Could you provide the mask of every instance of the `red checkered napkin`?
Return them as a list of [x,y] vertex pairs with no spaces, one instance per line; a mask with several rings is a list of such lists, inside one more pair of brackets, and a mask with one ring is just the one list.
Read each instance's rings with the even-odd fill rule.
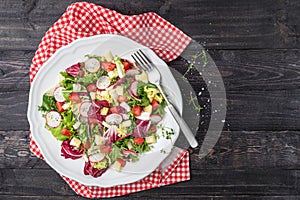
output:
[[[37,72],[48,59],[61,47],[69,44],[76,39],[102,34],[117,34],[125,36],[134,40],[150,48],[159,56],[166,61],[170,61],[178,57],[190,42],[190,38],[174,26],[156,14],[151,12],[138,15],[127,16],[91,3],[82,2],[71,4],[66,11],[61,17],[46,33],[42,39],[33,59],[30,69],[30,82],[32,82]],[[153,172],[142,180],[133,183],[106,188],[94,186],[85,186],[67,177],[61,176],[77,194],[90,198],[95,198],[119,196],[139,191],[158,187],[183,181],[190,179],[189,162],[189,155],[187,151],[178,148],[174,148],[166,160]],[[30,135],[30,150],[38,157],[44,159],[37,145]]]

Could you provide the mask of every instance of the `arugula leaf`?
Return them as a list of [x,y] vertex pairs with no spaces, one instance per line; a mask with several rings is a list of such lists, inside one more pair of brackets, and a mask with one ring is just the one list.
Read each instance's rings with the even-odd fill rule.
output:
[[108,167],[108,164],[106,160],[104,160],[102,161],[97,163],[93,165],[93,167],[99,169],[103,169]]
[[154,110],[152,114],[158,114],[162,116],[163,116],[165,112],[164,107],[166,106],[161,106],[159,107],[155,110]]
[[100,61],[104,61],[104,57],[97,55],[92,55],[88,54],[86,55],[85,56],[85,57],[90,58],[96,58],[100,63]]
[[115,145],[113,145],[113,148],[109,155],[110,161],[110,163],[114,163],[115,162],[117,158],[122,158],[123,156],[119,147]]
[[80,140],[84,143],[87,141],[87,136],[88,138],[87,133],[87,125],[83,124],[81,124],[79,129],[78,132],[78,136]]
[[69,130],[70,132],[74,134],[75,133],[75,129],[73,127],[74,123],[75,123],[73,114],[71,110],[67,110],[61,113],[62,117],[62,121],[61,124],[63,124],[63,128],[65,128]]
[[55,128],[50,128],[49,126],[45,125],[45,128],[49,130],[56,139],[60,141],[63,141],[70,138],[72,136],[66,136],[62,134],[61,133],[61,132],[63,128],[63,124],[61,122],[60,126],[59,126]]
[[73,83],[75,83],[75,78],[72,76],[68,74],[66,73],[68,72],[63,71],[65,72],[60,72],[60,73],[64,78],[60,84],[62,86],[67,90],[72,90],[73,88]]
[[39,112],[40,111],[47,112],[53,110],[57,110],[56,103],[54,96],[50,96],[46,94],[44,94],[42,98],[43,99],[42,104],[42,105],[38,107]]
[[133,140],[134,137],[133,136],[129,136],[129,137],[122,139],[124,140],[117,141],[113,144],[116,146],[120,149],[123,150],[128,150],[128,142],[130,141],[131,145],[132,143],[132,147],[131,151],[132,150],[138,153],[138,154],[149,151],[151,150],[151,146],[144,141],[144,143],[140,145],[134,143]]
[[95,83],[98,79],[98,78],[104,74],[104,70],[98,69],[100,70],[96,73],[88,73],[85,69],[84,72],[85,70],[85,75],[82,77],[76,77],[75,81],[85,86],[90,85],[88,84]]

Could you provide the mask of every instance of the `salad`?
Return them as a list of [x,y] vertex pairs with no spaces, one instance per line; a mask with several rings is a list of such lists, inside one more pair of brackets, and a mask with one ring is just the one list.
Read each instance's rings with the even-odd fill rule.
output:
[[66,70],[59,73],[59,80],[56,86],[44,93],[42,99],[42,104],[38,107],[46,121],[45,128],[50,131],[55,138],[61,142],[61,155],[67,159],[75,159],[84,158],[84,174],[99,178],[110,166],[119,171],[129,162],[136,162],[141,154],[151,150],[152,146],[158,139],[157,131],[160,125],[158,125],[164,115],[164,110],[166,103],[160,92],[155,85],[149,83],[147,73],[138,69],[136,64],[117,56],[113,56],[111,52],[107,52],[104,56],[94,55],[86,55],[85,61],[69,66]]

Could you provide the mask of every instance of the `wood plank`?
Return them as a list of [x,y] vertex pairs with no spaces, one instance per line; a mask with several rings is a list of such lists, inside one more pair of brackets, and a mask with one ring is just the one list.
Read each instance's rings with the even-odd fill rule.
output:
[[[208,52],[213,59],[221,74],[227,91],[264,90],[262,91],[299,89],[300,74],[299,65],[300,67],[300,62],[299,58],[300,50],[216,50]],[[25,91],[29,91],[29,68],[35,51],[0,51],[0,92],[16,91],[18,90]],[[182,74],[184,74],[187,70],[188,64],[184,59],[180,58],[168,64]],[[201,77],[196,70],[192,70],[185,75],[191,83],[195,85],[204,84]]]
[[[224,131],[214,149],[205,157],[199,155],[199,149],[191,150],[191,168],[197,170],[221,169],[219,170],[238,169],[243,170],[249,168],[271,168],[294,169],[299,169],[300,165],[300,160],[296,158],[300,154],[299,142],[298,138],[300,134],[296,131],[282,131],[278,132],[258,131]],[[37,169],[49,169],[49,166],[32,154],[29,149],[29,131],[0,131],[0,168],[5,168],[12,169],[16,168]]]
[[[246,130],[250,131],[269,130],[277,131],[284,130],[300,130],[299,117],[299,108],[300,90],[281,90],[279,91],[255,91],[227,92],[227,112],[225,129],[232,130]],[[7,130],[28,130],[29,126],[26,113],[27,113],[28,93],[21,91],[14,91],[12,92],[0,92],[1,97],[0,102],[0,122],[2,125],[0,129],[4,131]],[[199,104],[205,108],[201,112],[201,127],[200,131],[204,131],[208,128],[210,117],[210,104],[208,99],[204,94],[199,99]],[[195,90],[201,90],[201,88],[196,88]]]
[[[193,199],[202,200],[208,200],[212,199],[223,200],[230,200],[234,199],[241,200],[239,199],[250,200],[287,200],[285,199],[294,200],[298,200],[300,196],[296,195],[292,195],[270,196],[266,196],[244,195],[230,195],[230,197],[226,195],[179,195],[181,194],[173,195],[149,195],[131,194],[126,196],[118,197],[119,200],[130,200],[138,198],[144,198],[148,200],[167,199],[182,199],[189,200]],[[53,200],[74,199],[78,200],[87,199],[82,197],[72,195],[58,196],[31,196],[9,195],[0,195],[3,199],[12,200],[45,200],[49,200],[47,199]]]
[[[130,196],[135,197],[158,197],[162,195],[168,195],[166,196],[177,195],[245,195],[280,196],[291,195],[295,195],[299,194],[299,188],[297,189],[297,182],[299,178],[299,170],[293,170],[271,169],[266,169],[229,170],[203,170],[197,171],[193,170],[191,173],[192,177],[190,181],[180,183],[151,190],[139,192]],[[33,170],[29,169],[0,169],[2,182],[0,195],[44,196],[55,196],[74,195],[74,193],[62,179],[52,170],[43,170],[37,169]]]
[[[297,15],[300,5],[299,1],[295,0],[287,1],[282,0],[250,1],[245,0],[237,1],[230,0],[224,2],[215,0],[195,1],[197,0],[183,1],[176,0],[167,2],[157,1],[142,1],[131,3],[125,3],[122,1],[91,1],[105,7],[116,10],[125,14],[137,14],[145,12],[154,11],[181,29],[193,38],[202,43],[207,47],[211,49],[241,49],[283,48],[299,48],[299,15]],[[6,1],[0,8],[0,49],[12,49],[35,50],[41,38],[48,29],[63,13],[66,9],[68,5],[76,1],[72,0],[64,1],[51,1],[43,0],[39,1],[29,0],[21,4],[15,1]]]
[[[228,104],[227,121],[226,129],[235,130],[267,130],[271,128],[273,130],[299,130],[299,124],[297,121],[299,107],[297,101],[299,98],[299,55],[299,50],[271,50],[237,51],[222,50],[218,51],[214,51],[212,55],[222,75],[227,93]],[[34,51],[2,51],[0,55],[0,92],[2,96],[0,103],[2,117],[0,121],[3,125],[2,130],[20,130],[29,129],[26,117],[26,110],[28,98],[29,82],[28,72],[30,64]],[[187,75],[196,93],[202,92],[199,98],[200,105],[205,108],[202,112],[202,122],[201,130],[204,132],[210,119],[210,111],[209,94],[206,89],[206,85],[200,76],[194,70],[187,74]],[[177,70],[182,74],[187,70],[185,60],[179,59],[170,63],[173,69]],[[12,112],[6,112],[7,108],[10,108]],[[18,124],[14,123],[17,119]]]
[[[264,50],[209,50],[208,53],[211,56],[221,75],[226,89],[226,91],[243,91],[258,90],[269,91],[274,90],[299,89],[300,73],[299,67],[300,63],[299,57],[300,51],[296,50],[279,49],[273,50],[266,49]],[[202,79],[196,69],[191,70],[186,74],[189,65],[184,58],[179,58],[169,63],[170,66],[186,76],[192,85],[202,84]],[[210,76],[215,76],[215,73]]]

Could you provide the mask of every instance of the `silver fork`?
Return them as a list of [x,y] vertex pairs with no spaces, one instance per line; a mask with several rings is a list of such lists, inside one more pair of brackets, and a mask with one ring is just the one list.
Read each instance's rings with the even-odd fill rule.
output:
[[198,146],[198,143],[195,138],[191,130],[172,104],[168,99],[163,90],[160,83],[161,75],[157,68],[151,60],[139,49],[139,50],[132,55],[131,55],[135,62],[137,63],[139,68],[147,72],[148,74],[148,78],[150,83],[155,84],[161,92],[161,93],[163,97],[167,103],[167,107],[176,121],[180,127],[190,145],[190,146],[194,148]]

